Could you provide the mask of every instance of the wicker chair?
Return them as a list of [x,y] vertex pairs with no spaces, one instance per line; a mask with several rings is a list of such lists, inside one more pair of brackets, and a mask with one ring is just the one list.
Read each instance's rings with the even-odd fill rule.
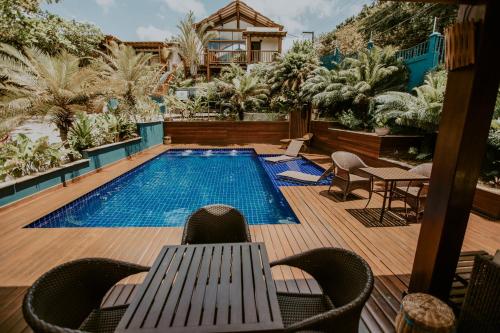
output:
[[319,248],[273,262],[270,266],[286,265],[298,268],[310,274],[318,283],[324,292],[320,295],[313,295],[290,293],[278,293],[278,300],[286,331],[308,331],[312,330],[326,332],[357,332],[362,309],[372,291],[374,282],[372,271],[366,261],[353,252],[337,248]]
[[[428,188],[427,182],[421,181],[408,181],[404,182],[397,182],[390,199],[389,208],[394,200],[404,200],[406,216],[408,216],[407,212],[408,206],[415,212],[417,223],[419,219],[419,215],[424,212]],[[432,163],[423,163],[409,170],[411,172],[431,178]]]
[[367,178],[365,174],[358,169],[369,166],[359,157],[353,153],[342,151],[332,153],[331,157],[334,164],[334,176],[331,184],[328,190],[330,193],[331,186],[338,186],[342,191],[342,196],[344,201],[345,201],[349,193],[357,189],[363,189],[369,192],[369,199],[371,199],[372,191],[370,178]]
[[484,333],[496,333],[500,332],[500,265],[492,260],[492,256],[488,255],[480,255],[476,256],[472,273],[463,305],[460,314],[457,327],[457,333],[479,332]]
[[182,244],[196,244],[219,243],[246,242],[251,242],[251,238],[247,222],[243,215],[236,209],[230,206],[224,205],[208,205],[197,210],[188,218],[183,231]]
[[72,261],[53,268],[38,279],[28,290],[23,303],[23,312],[25,320],[34,332],[72,333],[84,331],[89,332],[113,332],[128,306],[100,308],[101,301],[110,288],[125,277],[149,270],[148,267],[107,259],[97,258],[90,258]]

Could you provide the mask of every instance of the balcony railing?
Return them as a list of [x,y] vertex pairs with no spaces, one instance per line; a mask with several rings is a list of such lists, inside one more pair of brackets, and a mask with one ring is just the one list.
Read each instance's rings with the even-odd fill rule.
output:
[[231,63],[240,64],[247,64],[263,62],[271,62],[275,60],[278,54],[278,51],[266,51],[254,50],[250,51],[242,50],[233,51],[221,50],[209,50],[206,56],[208,60],[203,63],[214,64],[227,64]]

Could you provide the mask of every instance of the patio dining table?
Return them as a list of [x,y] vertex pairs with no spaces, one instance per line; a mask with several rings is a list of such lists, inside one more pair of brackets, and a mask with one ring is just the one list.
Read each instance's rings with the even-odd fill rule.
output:
[[128,333],[181,332],[226,332],[279,331],[283,329],[283,325],[278,304],[276,291],[264,243],[233,243],[231,244],[212,244],[164,246],[117,327],[116,332]]
[[[382,223],[386,209],[386,205],[387,199],[391,197],[393,194],[394,187],[396,186],[397,182],[408,181],[428,181],[430,178],[419,174],[410,172],[404,169],[396,167],[367,167],[365,168],[361,168],[359,169],[369,175],[372,181],[372,188],[373,186],[373,180],[378,180],[383,182],[384,186],[382,191],[372,191],[375,193],[382,193],[383,200],[379,222]],[[390,210],[390,202],[388,208]]]

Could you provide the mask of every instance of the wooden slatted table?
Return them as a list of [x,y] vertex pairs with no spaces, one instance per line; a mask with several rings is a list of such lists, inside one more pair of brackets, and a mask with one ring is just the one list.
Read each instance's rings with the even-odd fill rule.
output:
[[274,282],[272,278],[268,257],[263,243],[236,243],[232,244],[214,244],[167,246],[163,247],[159,255],[120,322],[116,331],[125,333],[140,332],[221,332],[280,331],[283,327]]
[[[368,174],[372,179],[376,179],[384,182],[383,200],[380,218],[380,222],[382,224],[386,208],[386,202],[390,195],[392,197],[392,193],[397,182],[408,181],[408,182],[415,181],[427,181],[430,179],[428,177],[415,173],[410,172],[404,169],[396,167],[383,167],[379,168],[373,167],[368,167],[364,168],[360,168],[360,170]],[[376,190],[372,192],[377,193]],[[390,210],[390,203],[389,208]]]

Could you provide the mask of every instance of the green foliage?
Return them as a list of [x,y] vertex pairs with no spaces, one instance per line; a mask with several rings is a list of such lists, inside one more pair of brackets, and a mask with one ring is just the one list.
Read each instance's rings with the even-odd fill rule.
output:
[[[104,36],[100,30],[92,24],[77,22],[73,20],[66,20],[56,15],[41,10],[39,5],[43,1],[35,0],[21,0],[17,1],[9,0],[0,0],[0,42],[6,43],[20,47],[35,47],[47,53],[52,54],[65,50],[78,56],[89,56],[94,54]],[[59,1],[45,1],[50,3]]]
[[274,94],[272,103],[280,105],[282,107],[297,108],[305,102],[301,97],[300,92],[302,86],[309,74],[319,66],[319,59],[310,41],[303,41],[301,42],[295,42],[291,49],[283,56],[278,58],[272,73],[269,78],[268,85],[269,83],[272,94]]
[[382,47],[392,45],[399,49],[408,48],[425,41],[432,32],[434,16],[438,18],[438,31],[441,31],[455,19],[457,11],[456,5],[393,2],[387,1],[375,1],[372,5],[366,6],[356,15],[347,19],[332,31],[321,35],[317,47],[321,55],[333,53],[335,47],[339,47],[344,54],[349,54],[360,50],[365,47],[368,40],[372,37],[375,44]]
[[18,116],[24,114],[51,114],[54,124],[58,127],[62,141],[66,141],[68,132],[71,128],[75,112],[92,109],[95,97],[100,94],[98,84],[99,79],[95,70],[90,66],[80,67],[80,58],[65,51],[53,56],[34,48],[25,48],[19,50],[12,46],[5,44],[0,44],[0,73],[5,79],[0,85],[3,95],[0,100],[0,114],[3,116],[14,113]]
[[391,90],[403,90],[406,85],[408,74],[405,65],[395,57],[395,50],[389,47],[383,48],[374,47],[373,49],[360,51],[357,58],[346,58],[334,69],[319,68],[313,71],[302,87],[301,95],[304,100],[310,101],[324,113],[335,115],[346,110],[350,109],[353,115],[359,119],[363,127],[368,128],[372,125],[372,116],[370,110],[374,97],[378,94]]
[[153,109],[159,112],[158,105],[152,101],[149,95],[156,90],[161,74],[161,67],[158,65],[149,65],[152,55],[147,53],[137,53],[132,47],[123,44],[119,45],[113,42],[108,46],[109,54],[101,53],[102,57],[98,60],[98,64],[97,68],[104,82],[101,87],[103,93],[108,99],[113,98],[119,100],[120,111],[127,113],[128,117],[141,116],[149,113]]
[[348,110],[343,112],[339,115],[338,120],[342,125],[350,129],[354,130],[362,128],[362,121],[356,116],[352,110]]
[[257,107],[264,103],[267,99],[269,92],[267,85],[260,83],[258,78],[247,75],[233,78],[231,82],[231,97],[229,100],[230,105],[237,111],[239,120],[243,120],[244,112],[253,107]]
[[136,135],[136,124],[123,114],[116,114],[109,112],[107,113],[95,114],[91,115],[84,113],[79,113],[76,117],[74,124],[69,133],[68,140],[70,147],[75,151],[80,153],[85,149],[116,142],[131,138]]
[[95,146],[96,143],[95,130],[94,131],[95,125],[93,119],[88,116],[84,113],[79,113],[76,118],[73,125],[68,134],[68,140],[70,147],[76,151],[80,152],[84,150]]
[[398,92],[392,91],[376,96],[376,115],[382,115],[387,119],[393,119],[399,125],[417,128],[429,132],[436,132],[439,123],[446,85],[447,75],[446,71],[443,70],[427,74],[423,85],[418,87],[414,88],[414,95],[404,92]]
[[178,26],[180,33],[175,39],[178,44],[176,50],[184,64],[184,73],[186,78],[191,76],[196,77],[201,58],[207,45],[210,40],[215,38],[215,34],[209,31],[211,24],[206,23],[195,29],[195,22],[194,13],[190,11],[185,18]]
[[7,180],[28,175],[33,173],[45,171],[53,167],[61,165],[66,152],[59,144],[49,144],[48,137],[43,137],[33,142],[26,135],[20,134],[14,140],[3,144],[0,148],[0,180]]

